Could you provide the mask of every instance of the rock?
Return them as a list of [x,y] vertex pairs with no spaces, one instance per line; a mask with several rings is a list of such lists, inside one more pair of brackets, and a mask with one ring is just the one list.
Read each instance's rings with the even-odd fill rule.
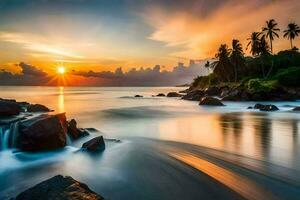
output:
[[133,97],[138,98],[142,98],[144,96],[140,95],[136,95]]
[[300,106],[293,108],[293,111],[300,111]]
[[18,115],[21,111],[21,106],[17,103],[14,101],[9,101],[1,99],[0,102],[0,117],[10,116],[14,115]]
[[98,129],[94,128],[85,128],[85,130],[92,132],[100,132]]
[[46,114],[37,116],[38,117],[31,118],[20,122],[19,127],[19,133],[17,139],[17,148],[18,148],[24,151],[36,151],[51,150],[64,147],[66,145],[67,123],[65,113],[60,113],[62,114],[50,115]]
[[68,133],[71,137],[73,139],[77,139],[81,137],[89,135],[89,134],[86,130],[78,128],[77,127],[77,123],[75,119],[71,119],[68,123],[67,129]]
[[50,112],[51,110],[45,106],[40,104],[30,104],[27,108],[27,112]]
[[252,108],[254,107],[250,106],[246,109],[254,109]]
[[216,106],[224,106],[224,105],[219,99],[212,97],[203,97],[200,101],[199,105],[203,105]]
[[176,92],[169,92],[167,95],[167,97],[182,97],[182,95]]
[[208,88],[204,91],[206,96],[216,96],[220,95],[221,91],[220,88],[213,86],[214,87],[210,87]]
[[72,177],[68,176],[57,175],[34,186],[19,194],[14,200],[103,200],[104,198],[91,190],[89,188],[86,184],[76,181]]
[[204,91],[202,90],[192,90],[194,91],[189,91],[187,94],[182,97],[182,99],[187,100],[196,101],[200,101],[200,100],[204,95]]
[[155,96],[159,97],[165,97],[166,95],[162,93],[160,93]]
[[99,136],[97,137],[96,137],[86,142],[82,145],[82,149],[83,148],[89,151],[94,152],[101,151],[105,149],[105,145],[104,141],[103,136]]
[[267,105],[259,104],[255,104],[254,109],[259,109],[261,111],[275,111],[279,110],[278,107],[277,107],[274,105]]

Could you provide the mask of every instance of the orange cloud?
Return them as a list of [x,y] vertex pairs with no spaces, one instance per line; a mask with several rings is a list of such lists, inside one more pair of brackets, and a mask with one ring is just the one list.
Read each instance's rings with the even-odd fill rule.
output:
[[[168,46],[177,47],[171,54],[171,56],[202,58],[213,57],[218,47],[221,43],[225,43],[229,44],[233,38],[239,39],[245,46],[247,37],[254,31],[260,31],[266,20],[273,18],[279,23],[281,29],[285,29],[287,24],[292,21],[299,20],[300,16],[300,0],[272,1],[273,2],[260,1],[238,1],[232,0],[217,8],[204,17],[190,12],[186,10],[175,11],[177,12],[167,10],[160,7],[155,7],[149,8],[143,18],[155,29],[148,39],[159,41],[164,43]],[[275,51],[288,48],[288,41],[282,38],[274,42],[274,47]],[[295,22],[300,23],[300,21]]]

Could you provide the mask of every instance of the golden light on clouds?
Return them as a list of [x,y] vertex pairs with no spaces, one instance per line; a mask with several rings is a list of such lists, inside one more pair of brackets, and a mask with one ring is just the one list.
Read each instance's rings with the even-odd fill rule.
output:
[[[298,10],[300,6],[300,1],[296,0],[290,0],[286,1],[275,1],[267,3],[263,3],[259,1],[242,1],[243,3],[237,5],[237,1],[229,1],[206,16],[196,15],[186,10],[175,12],[171,12],[168,10],[164,10],[159,7],[151,7],[143,17],[155,29],[148,39],[164,42],[166,46],[177,47],[179,48],[172,52],[172,56],[199,58],[206,58],[213,57],[219,45],[223,43],[230,44],[232,39],[238,39],[243,43],[245,48],[246,42],[246,38],[254,31],[261,31],[261,27],[265,25],[266,20],[273,18],[279,23],[281,29],[285,29],[288,23],[295,21],[299,24],[300,13]],[[289,44],[281,35],[281,39],[275,41],[274,44],[275,51],[287,49]],[[299,45],[299,41],[296,43]]]

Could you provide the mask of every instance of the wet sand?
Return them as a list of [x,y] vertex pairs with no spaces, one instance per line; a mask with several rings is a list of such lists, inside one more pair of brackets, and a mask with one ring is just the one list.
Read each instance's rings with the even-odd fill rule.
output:
[[[0,199],[6,199],[43,180],[57,174],[68,175],[89,185],[91,189],[108,199],[225,199],[297,199],[300,194],[299,171],[293,170],[257,160],[204,147],[176,142],[171,142],[139,138],[130,138],[117,142],[107,141],[107,149],[101,154],[91,155],[80,151],[75,147],[69,147],[64,151],[46,155],[17,153],[11,154],[18,160],[22,160],[22,164],[19,168],[9,169],[11,173],[1,173]],[[80,142],[78,142],[75,146],[80,146]]]

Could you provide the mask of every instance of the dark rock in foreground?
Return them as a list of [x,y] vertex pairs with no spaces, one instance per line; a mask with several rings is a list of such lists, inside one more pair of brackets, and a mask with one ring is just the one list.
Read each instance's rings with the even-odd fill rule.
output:
[[300,106],[298,107],[293,108],[293,111],[300,111]]
[[138,98],[142,98],[144,96],[140,95],[136,95],[133,97]]
[[167,95],[167,97],[182,97],[182,95],[176,92],[169,92]]
[[160,93],[155,96],[159,97],[165,97],[166,95],[162,93]]
[[78,128],[77,127],[77,123],[75,119],[71,119],[68,123],[67,129],[68,133],[71,137],[73,139],[77,139],[81,137],[83,137],[89,135],[89,134],[86,130]]
[[200,101],[199,105],[203,105],[214,106],[224,106],[224,105],[219,99],[212,97],[203,97]]
[[66,145],[67,123],[65,113],[60,113],[62,114],[50,115],[46,114],[42,115],[29,119],[20,122],[19,127],[19,134],[17,138],[17,148],[18,148],[24,151],[37,151],[50,150],[64,147]]
[[254,109],[259,109],[261,111],[275,111],[279,110],[278,107],[277,107],[274,105],[267,105],[259,104],[255,104]]
[[45,106],[40,104],[30,104],[27,108],[27,112],[50,112],[51,110]]
[[96,137],[86,142],[82,145],[82,148],[87,150],[93,152],[103,151],[105,149],[105,145],[104,141],[103,136],[100,136]]
[[103,200],[104,198],[91,190],[89,188],[86,184],[79,182],[68,176],[64,177],[60,175],[58,175],[49,179],[38,184],[31,188],[19,194],[14,200]]
[[14,101],[2,100],[4,99],[0,100],[0,117],[10,116],[17,115],[21,112],[22,109],[20,105]]

